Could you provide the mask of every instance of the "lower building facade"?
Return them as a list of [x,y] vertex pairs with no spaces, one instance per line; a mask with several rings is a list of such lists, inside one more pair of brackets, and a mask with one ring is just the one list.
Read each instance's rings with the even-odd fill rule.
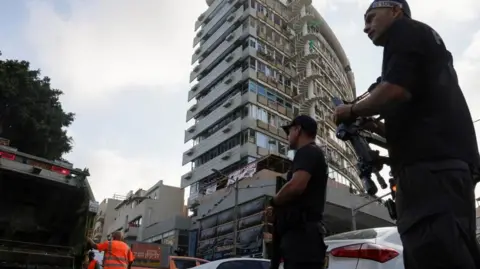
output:
[[184,215],[180,215],[158,222],[146,227],[143,232],[143,242],[154,243],[169,245],[175,250],[180,249],[186,253],[188,253],[189,241],[189,232],[191,225],[191,221],[189,217]]
[[[267,205],[267,197],[275,196],[277,189],[277,177],[285,175],[290,165],[290,160],[277,156],[272,155],[237,171],[238,178],[229,178],[228,186],[215,191],[213,187],[208,195],[189,200],[189,206],[195,205],[190,233],[189,254],[202,258],[213,260],[232,256],[234,243],[233,236],[235,223],[237,223],[237,256],[265,257],[266,251],[270,239],[269,230],[264,219],[263,211]],[[338,182],[330,178],[327,185],[327,202],[325,208],[324,221],[328,234],[334,234],[348,231],[352,229],[352,209],[369,202],[375,198],[364,197],[354,194],[349,186]],[[358,210],[355,215],[356,229],[391,226],[395,225],[384,205],[380,202],[374,202]],[[238,199],[235,203],[235,189],[232,184],[238,179]]]
[[108,234],[118,231],[124,232],[126,241],[142,241],[144,231],[147,227],[159,222],[169,219],[175,216],[184,214],[184,190],[181,188],[165,185],[161,179],[159,182],[147,190],[140,189],[135,192],[131,191],[126,197],[126,199],[122,201],[115,207],[116,215],[113,221],[108,228]]

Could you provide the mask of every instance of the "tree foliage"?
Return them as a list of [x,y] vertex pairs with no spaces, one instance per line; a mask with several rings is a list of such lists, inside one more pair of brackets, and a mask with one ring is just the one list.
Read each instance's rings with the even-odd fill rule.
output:
[[72,138],[68,136],[64,127],[69,127],[74,120],[74,113],[66,113],[63,109],[59,99],[63,92],[57,89],[52,89],[50,85],[50,79],[47,77],[41,77],[40,70],[30,70],[30,65],[28,61],[8,60],[0,60],[0,136],[9,139],[12,147],[16,147],[20,151],[49,159],[59,159],[65,153],[69,152],[72,148]]

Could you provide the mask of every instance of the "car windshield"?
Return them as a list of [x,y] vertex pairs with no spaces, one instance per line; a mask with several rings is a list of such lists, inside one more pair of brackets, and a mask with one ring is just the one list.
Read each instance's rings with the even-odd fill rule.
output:
[[330,236],[325,238],[325,240],[348,240],[369,239],[374,239],[382,236],[390,230],[388,229],[367,229],[363,230],[360,230],[343,233]]
[[[197,261],[198,260],[192,259],[185,259],[175,258],[177,259],[173,259],[175,265],[177,269],[188,269],[197,266]],[[202,263],[202,261],[198,261],[201,265]],[[204,261],[203,263],[205,263]]]

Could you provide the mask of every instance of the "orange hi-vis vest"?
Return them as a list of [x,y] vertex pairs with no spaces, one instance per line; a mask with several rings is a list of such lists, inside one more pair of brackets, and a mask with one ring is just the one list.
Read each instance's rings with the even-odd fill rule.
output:
[[93,260],[89,262],[88,269],[95,269],[96,267],[97,261],[95,260]]
[[99,251],[104,251],[103,268],[106,269],[117,269],[128,268],[128,264],[134,262],[134,256],[128,245],[124,242],[115,240],[110,240],[112,241],[107,241],[96,245]]

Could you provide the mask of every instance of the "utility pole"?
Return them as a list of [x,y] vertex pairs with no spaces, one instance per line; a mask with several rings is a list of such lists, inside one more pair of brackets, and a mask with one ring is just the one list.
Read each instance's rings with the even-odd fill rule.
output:
[[[239,179],[236,179],[234,185],[234,213],[233,211],[234,217],[234,225],[233,236],[234,240],[233,245],[233,254],[232,252],[233,257],[236,257],[237,255],[238,225],[238,214],[239,194]],[[211,169],[214,173],[222,177],[224,177],[228,185],[228,176],[224,174],[220,171],[216,169]]]
[[369,201],[366,203],[359,205],[361,206],[353,207],[352,205],[351,210],[351,215],[352,227],[352,231],[355,231],[356,229],[356,213],[362,208],[375,202],[376,202],[389,195],[391,195],[391,192],[388,193],[376,198],[376,199]]

